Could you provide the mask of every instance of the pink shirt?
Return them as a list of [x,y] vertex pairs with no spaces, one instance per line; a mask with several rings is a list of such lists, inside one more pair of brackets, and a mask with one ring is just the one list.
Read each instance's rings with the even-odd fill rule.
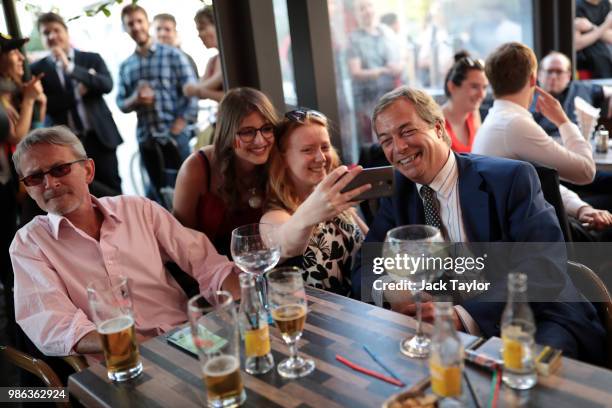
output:
[[233,264],[218,253],[204,234],[183,227],[171,214],[155,203],[145,198],[129,196],[107,197],[98,200],[92,196],[92,203],[99,208],[104,216],[98,242],[86,234],[64,217],[52,214],[37,217],[17,232],[10,249],[15,278],[14,296],[16,320],[35,345],[46,355],[67,355],[75,353],[73,348],[80,339],[95,328],[88,303],[86,287],[92,281],[108,276],[125,275],[130,279],[136,331],[140,339],[158,335],[187,320],[186,309],[186,295],[164,267],[164,262],[171,260],[198,281],[201,293],[219,289],[223,280],[233,271]]

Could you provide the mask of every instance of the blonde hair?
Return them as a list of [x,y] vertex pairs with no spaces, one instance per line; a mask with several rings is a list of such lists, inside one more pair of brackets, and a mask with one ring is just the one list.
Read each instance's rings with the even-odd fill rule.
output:
[[[281,122],[276,132],[275,139],[275,148],[271,153],[268,180],[266,210],[283,209],[293,214],[302,202],[297,193],[295,187],[290,179],[285,160],[284,153],[286,152],[289,138],[294,131],[302,126],[315,125],[324,126],[329,133],[329,122],[322,114],[313,114],[307,111],[303,120],[298,121],[285,117]],[[340,159],[335,149],[331,146],[331,155],[332,159],[329,165],[329,171],[333,170],[338,167],[341,163]]]
[[372,120],[373,131],[378,135],[376,127],[376,122],[379,115],[392,104],[399,100],[404,100],[410,102],[413,106],[418,116],[427,124],[432,128],[439,124],[442,135],[444,141],[447,145],[451,146],[451,141],[450,137],[446,131],[445,124],[445,120],[441,109],[434,99],[424,91],[406,86],[402,86],[383,95],[379,100],[373,111]]

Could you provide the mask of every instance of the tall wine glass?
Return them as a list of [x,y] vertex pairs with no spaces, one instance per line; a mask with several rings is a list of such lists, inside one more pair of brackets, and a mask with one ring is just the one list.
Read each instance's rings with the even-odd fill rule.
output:
[[310,374],[315,368],[314,360],[301,358],[297,352],[297,344],[302,334],[305,323],[307,311],[306,295],[301,271],[295,267],[279,267],[266,274],[268,285],[270,307],[273,318],[285,342],[289,346],[290,357],[280,362],[277,367],[278,373],[283,377],[291,379],[300,378]]
[[[402,258],[406,255],[411,258],[432,257],[441,255],[443,238],[438,228],[427,225],[406,225],[389,230],[386,236],[383,252],[383,257],[395,259],[398,254]],[[422,323],[420,290],[412,290],[412,294],[416,303],[417,315],[417,328],[414,336],[403,339],[400,344],[400,349],[405,355],[415,358],[424,358],[429,355],[431,347],[431,338],[422,331]],[[386,269],[389,276],[396,281],[405,281],[412,283],[413,287],[420,288],[423,282],[427,283],[434,279],[441,272],[425,267],[421,267],[416,270],[410,270],[394,268]]]
[[268,310],[266,283],[263,273],[264,273],[274,268],[280,259],[280,243],[278,239],[276,226],[272,224],[257,223],[253,224],[248,224],[237,228],[232,231],[230,250],[235,263],[243,272],[255,275],[257,292],[264,307]]

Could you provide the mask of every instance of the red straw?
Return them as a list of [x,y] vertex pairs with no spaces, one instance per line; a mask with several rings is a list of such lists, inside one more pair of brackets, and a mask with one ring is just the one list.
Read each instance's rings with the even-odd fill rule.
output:
[[502,377],[502,373],[499,369],[497,372],[497,378],[492,404],[492,408],[496,408],[497,406],[500,389]]
[[348,360],[337,354],[335,358],[338,361],[342,363],[350,368],[354,370],[370,376],[389,383],[399,387],[406,386],[402,382],[375,371],[367,369],[359,365]]

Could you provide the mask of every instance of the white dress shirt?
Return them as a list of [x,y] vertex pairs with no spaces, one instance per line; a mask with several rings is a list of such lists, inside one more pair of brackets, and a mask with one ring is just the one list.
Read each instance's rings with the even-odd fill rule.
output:
[[[582,136],[577,126],[569,121],[561,125],[559,129],[563,145],[557,143],[536,123],[528,110],[513,102],[497,99],[494,103],[477,134],[472,148],[472,153],[485,155],[502,157],[536,163],[555,168],[558,172],[560,178],[573,183],[582,185],[591,183],[595,174],[595,164],[593,159],[591,145]],[[560,191],[563,203],[568,214],[576,217],[580,208],[589,205],[578,197],[573,191],[561,186]]]
[[[79,82],[78,82],[70,78],[75,66],[74,61],[75,52],[73,48],[70,48],[67,54],[67,57],[69,62],[65,69],[61,61],[57,60],[54,55],[50,55],[50,57],[55,63],[57,75],[63,87],[65,87],[65,79],[69,77],[72,82],[77,111],[80,119],[83,126],[83,130],[89,130],[90,128],[85,108],[79,89]],[[72,129],[77,129],[73,122],[72,116],[69,113],[68,117],[69,125]]]

